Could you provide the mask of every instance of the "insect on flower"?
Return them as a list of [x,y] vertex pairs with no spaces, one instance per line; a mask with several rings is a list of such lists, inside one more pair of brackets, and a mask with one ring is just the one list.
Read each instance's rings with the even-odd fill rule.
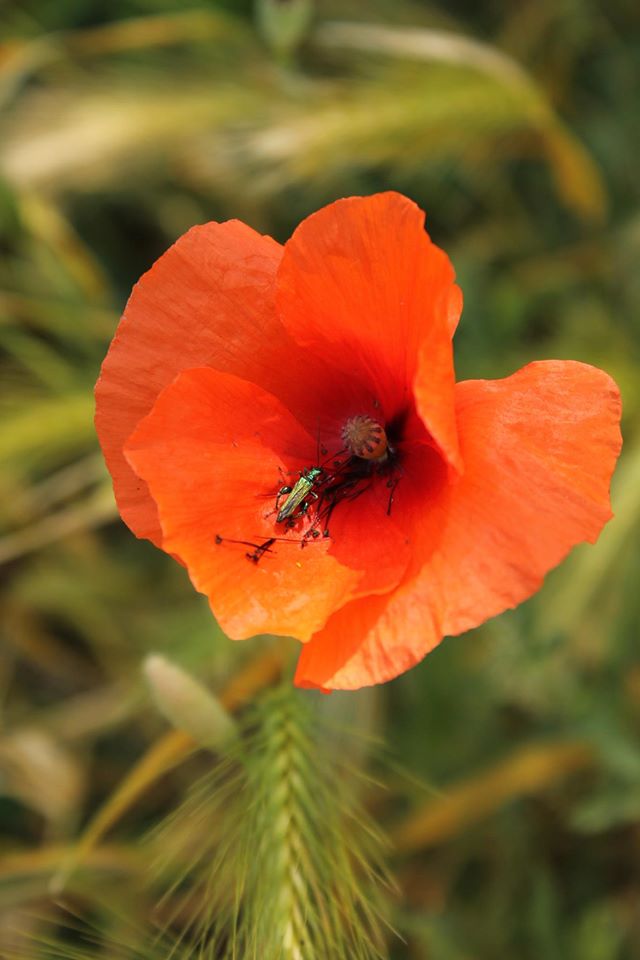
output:
[[[349,470],[350,459],[347,463],[337,458],[350,451],[346,446],[322,464],[299,471],[299,475],[293,486],[286,484],[281,487],[276,495],[276,523],[285,523],[292,528],[297,520],[306,516],[314,504],[317,506],[314,523],[306,532],[302,540],[303,545],[309,537],[319,535],[315,524],[338,504],[340,499],[347,495],[347,490],[359,476]],[[328,528],[324,530],[324,535],[329,536]],[[326,469],[330,462],[332,470]],[[284,503],[279,504],[284,496]]]
[[[196,589],[207,595],[220,626],[236,640],[264,633],[299,637],[303,644],[296,674],[298,686],[353,689],[387,680],[414,666],[446,636],[462,633],[528,598],[575,544],[595,541],[610,516],[609,485],[621,444],[619,390],[607,374],[585,363],[553,360],[531,363],[505,379],[455,382],[452,340],[463,307],[452,264],[424,231],[424,215],[412,201],[393,192],[338,200],[304,220],[284,246],[236,221],[196,226],[173,245],[135,286],[96,386],[96,424],[123,519],[139,537],[146,537],[184,564]],[[263,507],[270,480],[282,473],[298,479],[281,487],[268,514]],[[346,452],[339,464],[321,464],[316,446],[319,423],[326,449]],[[222,542],[241,541],[248,550],[224,550],[215,538],[220,530]],[[300,536],[279,536],[279,527],[299,531]]]
[[[326,464],[309,467],[299,472],[299,476],[293,486],[284,484],[276,494],[276,523],[286,523],[287,528],[292,529],[298,521],[309,516],[312,507],[316,506],[311,523],[298,540],[281,537],[271,537],[259,544],[244,539],[240,540],[226,537],[216,534],[215,540],[216,544],[229,543],[253,547],[253,551],[244,553],[248,559],[257,564],[265,553],[271,552],[273,545],[277,542],[288,543],[297,543],[303,548],[311,539],[317,539],[321,534],[319,524],[325,520],[323,536],[330,537],[328,522],[333,511],[341,499],[352,499],[354,495],[353,487],[362,480],[363,474],[347,470],[345,477],[339,476],[345,464],[336,458],[344,451],[341,451],[332,458],[333,472],[326,471]],[[279,505],[284,496],[284,504]]]
[[[277,522],[281,523],[287,520],[291,522],[307,513],[313,500],[318,500],[318,494],[313,488],[323,475],[322,467],[311,467],[301,473],[293,487],[285,485],[280,488],[276,497]],[[279,500],[284,496],[286,498],[282,506],[279,506]]]
[[[283,485],[276,496],[277,523],[287,522],[287,527],[293,527],[297,520],[307,516],[312,506],[316,507],[313,522],[301,539],[302,546],[310,538],[319,536],[318,523],[325,521],[323,536],[330,537],[328,522],[335,509],[341,501],[353,499],[365,491],[366,485],[362,485],[371,474],[371,461],[360,461],[355,454],[345,462],[336,459],[343,451],[334,457],[334,469],[330,474],[322,467],[312,467],[300,472],[299,478],[293,486]],[[280,508],[279,501],[285,495],[285,503]]]

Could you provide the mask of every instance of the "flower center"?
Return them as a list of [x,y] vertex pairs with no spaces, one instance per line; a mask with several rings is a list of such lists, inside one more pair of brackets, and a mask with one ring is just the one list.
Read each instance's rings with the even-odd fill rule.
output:
[[346,421],[342,430],[342,439],[347,450],[354,456],[370,461],[381,463],[387,458],[389,450],[386,432],[381,423],[367,415],[358,415]]

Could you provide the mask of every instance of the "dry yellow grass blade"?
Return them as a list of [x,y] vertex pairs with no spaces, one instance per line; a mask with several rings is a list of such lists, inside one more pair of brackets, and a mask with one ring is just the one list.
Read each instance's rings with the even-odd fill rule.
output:
[[528,88],[532,86],[532,82],[521,66],[509,56],[496,48],[455,32],[429,29],[391,27],[381,24],[331,21],[323,24],[316,32],[314,39],[323,46],[345,48],[421,61],[436,61],[479,70],[509,84],[516,83]]
[[108,282],[98,262],[54,203],[33,193],[24,192],[18,195],[19,207],[22,221],[35,238],[52,251],[79,289],[88,299],[101,301],[107,298]]
[[[68,856],[71,849],[68,845],[55,844],[44,846],[39,848],[4,854],[0,863],[0,882],[12,882],[22,878],[51,873],[59,869],[60,862]],[[122,845],[106,845],[89,851],[83,863],[84,868],[99,871],[114,871],[131,873],[138,872],[142,866],[142,858],[131,847]]]
[[509,97],[520,105],[522,120],[529,122],[538,133],[559,195],[567,206],[586,219],[602,220],[606,212],[607,198],[600,170],[583,146],[561,122],[544,91],[519,63],[500,49],[452,31],[391,27],[386,25],[342,22],[326,22],[316,32],[314,39],[320,46],[356,50],[403,60],[446,64],[465,70],[473,70],[496,81]]
[[606,214],[608,202],[601,174],[587,150],[558,122],[548,124],[544,131],[544,142],[550,169],[559,195],[568,206],[585,219],[603,220]]
[[53,894],[59,894],[66,884],[70,875],[86,858],[106,832],[150,785],[160,776],[189,754],[196,746],[192,738],[181,731],[171,731],[156,742],[129,773],[93,818],[75,846],[71,848],[65,861],[57,874],[52,878],[51,889]]
[[567,776],[592,766],[595,757],[589,745],[581,741],[564,741],[526,745],[496,765],[452,787],[443,796],[429,802],[414,813],[395,830],[391,836],[399,852],[408,853],[438,845],[461,833],[469,826],[495,812],[509,802],[522,796],[540,793]]
[[[119,785],[103,806],[96,813],[52,880],[51,889],[56,895],[63,889],[71,873],[82,863],[104,835],[146,790],[164,773],[189,755],[198,746],[190,736],[182,731],[175,730],[166,734],[153,744]],[[260,690],[274,682],[282,671],[286,653],[284,644],[277,644],[240,668],[237,674],[231,678],[219,698],[223,706],[231,712],[236,709]]]
[[175,156],[194,148],[189,139],[204,132],[215,133],[222,124],[240,116],[254,116],[261,99],[259,92],[242,88],[236,83],[218,82],[213,96],[210,80],[197,84],[192,80],[172,87],[158,77],[155,83],[132,90],[125,82],[111,83],[107,77],[82,89],[51,87],[24,97],[20,109],[8,119],[0,149],[0,173],[12,188],[23,195],[64,190],[77,191],[121,183],[152,165],[156,166]]
[[131,18],[102,25],[88,29],[70,32],[64,37],[63,48],[75,55],[94,56],[194,42],[207,42],[219,38],[228,38],[230,31],[237,34],[241,28],[237,21],[212,10],[195,9],[187,11]]
[[144,50],[187,43],[209,43],[214,40],[244,33],[238,19],[225,16],[212,10],[196,9],[188,11],[129,18],[90,28],[43,35],[26,41],[16,38],[0,45],[0,105],[10,102],[26,79],[70,56],[91,58],[138,50]]

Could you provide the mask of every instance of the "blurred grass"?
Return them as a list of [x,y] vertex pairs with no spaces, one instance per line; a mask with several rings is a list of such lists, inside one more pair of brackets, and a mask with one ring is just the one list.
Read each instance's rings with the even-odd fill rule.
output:
[[[533,358],[572,357],[604,366],[623,390],[625,449],[613,490],[616,516],[595,548],[579,548],[530,602],[464,638],[447,641],[418,668],[382,690],[329,699],[322,710],[367,719],[417,779],[395,775],[373,750],[371,763],[387,791],[371,783],[366,800],[401,843],[396,858],[404,890],[396,922],[407,943],[396,942],[391,955],[434,960],[537,958],[620,960],[639,956],[637,859],[640,800],[639,522],[640,516],[640,279],[639,93],[640,13],[626,0],[604,6],[537,0],[516,4],[323,2],[283,42],[249,4],[210,1],[190,8],[173,0],[116,0],[108,5],[81,0],[25,0],[0,7],[0,545],[1,713],[0,740],[0,943],[19,927],[37,934],[50,911],[46,884],[68,856],[79,828],[112,809],[110,846],[96,846],[68,893],[74,907],[118,938],[125,926],[144,927],[151,907],[138,891],[138,840],[149,824],[171,811],[200,761],[197,757],[125,794],[167,734],[139,680],[143,655],[160,650],[219,689],[261,657],[262,642],[235,645],[224,640],[178,567],[119,524],[93,432],[91,389],[130,286],[171,241],[194,222],[237,216],[284,241],[301,217],[338,196],[392,188],[409,193],[427,210],[431,234],[453,257],[466,298],[456,349],[459,375],[498,377]],[[529,760],[544,743],[543,775],[533,776]]]

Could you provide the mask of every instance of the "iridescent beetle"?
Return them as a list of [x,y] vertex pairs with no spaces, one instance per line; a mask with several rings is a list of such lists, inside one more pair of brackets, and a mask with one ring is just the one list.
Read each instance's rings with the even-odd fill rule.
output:
[[[293,487],[286,485],[280,488],[276,497],[276,505],[277,513],[276,522],[281,523],[288,519],[290,525],[297,519],[306,515],[313,501],[318,501],[319,495],[313,488],[325,475],[322,467],[311,467],[301,473]],[[283,496],[287,498],[280,507],[280,501]]]

